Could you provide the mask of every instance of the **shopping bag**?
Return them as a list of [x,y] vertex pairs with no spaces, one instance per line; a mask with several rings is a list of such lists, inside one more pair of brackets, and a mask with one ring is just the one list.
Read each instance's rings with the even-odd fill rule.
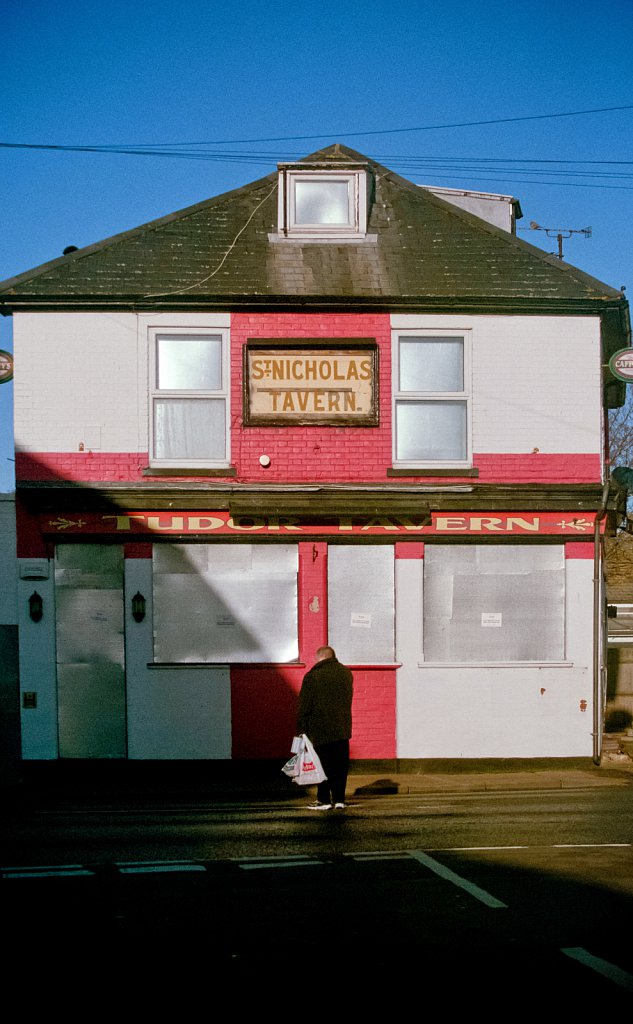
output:
[[288,761],[284,765],[281,770],[285,774],[289,777],[292,778],[296,777],[299,773],[299,753],[294,753]]
[[303,742],[302,748],[297,755],[299,772],[291,780],[299,785],[314,785],[325,781],[327,777],[323,769],[320,761],[309,738],[304,734],[301,738]]
[[299,755],[303,748],[304,744],[302,736],[295,736],[292,741],[291,748],[291,757],[283,766],[281,770],[284,774],[293,779],[299,775],[300,768],[299,761]]

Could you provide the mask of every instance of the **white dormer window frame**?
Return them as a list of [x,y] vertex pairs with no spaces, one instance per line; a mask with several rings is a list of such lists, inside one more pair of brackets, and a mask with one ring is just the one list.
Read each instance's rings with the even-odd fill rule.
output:
[[365,169],[299,169],[282,167],[279,171],[279,235],[286,238],[305,239],[364,239],[367,232],[367,173]]

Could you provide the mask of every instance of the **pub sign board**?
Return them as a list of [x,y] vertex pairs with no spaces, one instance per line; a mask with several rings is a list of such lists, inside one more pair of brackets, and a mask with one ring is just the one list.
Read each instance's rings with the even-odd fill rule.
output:
[[378,350],[375,339],[338,338],[334,339],[250,339],[244,348],[243,384],[244,422],[245,426],[321,425],[378,426]]
[[11,353],[4,350],[0,350],[0,383],[9,382],[13,377],[13,357]]

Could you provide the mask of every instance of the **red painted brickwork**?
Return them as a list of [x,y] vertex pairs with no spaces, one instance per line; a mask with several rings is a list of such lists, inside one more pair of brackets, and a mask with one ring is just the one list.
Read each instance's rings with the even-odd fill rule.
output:
[[479,481],[487,483],[522,483],[543,482],[576,483],[601,483],[601,463],[599,454],[550,454],[540,453],[526,454],[517,454],[476,454],[473,458],[474,465],[479,469]]
[[90,452],[70,452],[16,453],[16,479],[44,481],[61,480],[88,482],[139,481],[142,477],[142,471],[148,464],[148,454],[136,453],[98,453]]
[[424,558],[424,548],[425,546],[423,542],[414,542],[400,543],[396,542],[395,547],[395,558],[413,560]]
[[[327,545],[323,543],[299,543],[299,628],[300,664],[296,666],[231,666],[232,757],[236,759],[284,758],[288,756],[291,740],[295,732],[297,701],[303,675],[314,662],[317,648],[327,642]],[[350,666],[354,674],[353,727],[351,756],[356,759],[388,759],[396,757],[396,670],[392,669]]]
[[[297,666],[231,666],[232,758],[237,760],[258,759],[287,759],[296,726],[296,706],[303,676],[312,663],[312,658],[308,664]],[[396,758],[396,669],[355,668],[351,666],[354,675],[353,730],[350,752],[352,758],[358,760]]]
[[[253,447],[253,457],[258,469],[237,476],[238,482],[315,482],[320,479],[329,482],[394,482],[394,478],[387,478],[386,471],[391,464],[390,458],[377,467],[375,453],[368,454],[354,470],[349,469],[349,438],[343,429],[330,428],[336,435],[335,454],[328,439],[327,460],[322,457],[323,449],[313,428],[305,427],[307,441],[293,430],[274,429],[276,449],[272,447],[272,436],[266,435],[268,442],[264,448],[262,437]],[[16,457],[16,477],[18,481],[41,481],[64,480],[83,482],[134,482],[168,478],[142,475],[149,459],[146,453],[18,453]],[[479,470],[478,478],[468,480],[475,488],[478,483],[598,483],[602,480],[599,455],[570,453],[551,455],[495,454],[474,456],[474,464]],[[446,485],[452,482],[465,482],[463,477],[425,477],[398,477],[398,483],[418,483]],[[272,465],[266,470],[258,465],[259,454],[266,453],[273,459],[276,463],[275,473],[271,475]],[[214,477],[215,481],[236,482],[236,477]],[[177,480],[183,482],[207,478],[178,476]],[[345,477],[340,468],[347,464],[349,471]],[[284,468],[282,473],[278,467],[282,458]]]
[[350,746],[350,755],[352,759],[360,760],[373,759],[388,759],[397,757],[396,742],[396,670],[384,668],[356,668],[351,666],[354,677],[353,723],[353,734]]
[[239,760],[266,759],[280,759],[280,766],[290,755],[290,747],[296,728],[297,698],[306,666],[260,666],[236,665],[230,667],[231,698],[232,758]]
[[299,543],[299,659],[308,664],[313,663],[316,650],[327,643],[327,543]]
[[[291,481],[297,482],[310,481],[344,482],[384,480],[386,469],[391,463],[391,336],[390,319],[387,314],[283,314],[235,314],[232,318],[231,334],[232,426],[232,459],[240,480],[266,482]],[[379,393],[380,425],[376,427],[321,427],[317,426],[249,427],[242,429],[242,370],[243,348],[249,338],[376,338],[379,352]],[[270,466],[263,470],[258,461],[261,454],[267,454],[271,460]]]
[[571,542],[565,544],[565,559],[592,559],[594,556],[594,547],[593,540],[587,540],[583,542]]

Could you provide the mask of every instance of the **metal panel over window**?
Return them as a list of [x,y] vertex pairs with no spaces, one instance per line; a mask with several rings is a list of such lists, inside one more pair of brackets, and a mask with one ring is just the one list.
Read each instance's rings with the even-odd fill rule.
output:
[[351,663],[393,663],[395,655],[394,547],[390,545],[364,545],[346,546],[330,545],[328,552],[328,642],[335,648],[339,660]]
[[166,663],[290,662],[298,659],[298,620],[297,605],[298,549],[296,545],[207,544],[155,544],[153,551],[154,591],[154,661]]
[[532,661],[543,662],[564,660],[565,584],[564,546],[560,545],[429,545],[425,546],[424,569],[424,624],[423,643],[425,660],[435,662],[487,662]]

